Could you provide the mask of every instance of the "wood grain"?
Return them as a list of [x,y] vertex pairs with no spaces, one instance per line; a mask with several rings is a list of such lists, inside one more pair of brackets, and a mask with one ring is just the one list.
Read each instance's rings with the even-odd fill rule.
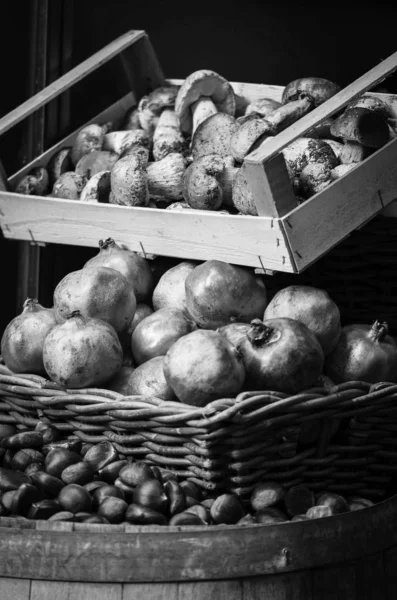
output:
[[[284,573],[280,575],[270,575],[263,577],[248,578],[242,581],[243,591],[242,599],[247,600],[320,600],[321,596],[317,597],[311,595],[311,575],[310,571],[297,571],[292,573]],[[339,598],[335,597],[335,600],[339,600]]]
[[[317,600],[361,600],[361,597],[356,595],[355,590],[355,568],[350,564],[346,565],[342,563],[336,566],[312,569],[312,599]],[[383,600],[380,596],[378,600]]]
[[31,584],[30,580],[15,579],[9,578],[0,578],[0,600],[30,600],[30,596]]
[[[185,596],[183,589],[185,584],[169,583],[140,583],[138,584],[124,584],[123,589],[123,596],[122,600],[190,600],[190,596]],[[178,595],[178,589],[180,590]],[[212,598],[210,595],[208,598]]]
[[146,254],[156,254],[201,260],[217,259],[236,264],[250,265],[259,268],[263,265],[274,270],[292,272],[293,268],[279,223],[269,218],[219,214],[205,211],[188,211],[178,212],[146,208],[119,207],[115,205],[80,203],[75,201],[29,196],[0,192],[0,222],[6,239],[32,239],[42,242],[88,246],[97,248],[99,240],[111,236],[119,243],[124,244],[132,250],[142,252],[141,243]]
[[134,43],[146,35],[144,31],[130,31],[115,40],[64,75],[6,115],[0,121],[0,135],[4,134],[8,130],[56,97],[89,74]]
[[[203,581],[187,583],[180,583],[178,586],[178,600],[202,600],[206,599],[227,600],[243,600],[242,589],[243,585],[241,580],[235,579],[229,579],[231,580],[219,581]],[[227,565],[225,565],[225,575],[227,572]],[[164,596],[162,597],[168,600],[168,596]]]
[[[338,563],[365,562],[367,555],[375,565],[373,555],[397,544],[397,524],[395,520],[396,501],[395,497],[368,509],[335,516],[331,518],[269,526],[254,525],[245,527],[221,526],[205,529],[185,527],[135,527],[125,532],[107,533],[104,528],[102,532],[72,531],[23,529],[23,522],[19,523],[20,529],[13,527],[0,528],[0,576],[27,579],[68,581],[130,583],[147,582],[165,583],[224,580],[226,575],[230,580],[319,568],[318,585],[330,576],[324,572],[331,566],[338,571]],[[356,574],[356,563],[352,567]]]
[[317,124],[336,113],[354,99],[373,87],[378,83],[384,80],[386,76],[397,70],[397,51],[393,54],[336,94],[273,138],[260,146],[248,155],[245,159],[246,163],[263,164],[272,157],[279,153],[282,149],[297,138],[302,136]]
[[366,222],[396,198],[397,192],[397,139],[390,142],[344,176],[282,218],[285,234],[293,254],[299,272],[316,260],[345,237],[352,231]]
[[97,584],[90,584],[71,582],[49,581],[32,581],[30,600],[119,600],[123,600],[122,591],[122,584],[105,583]]

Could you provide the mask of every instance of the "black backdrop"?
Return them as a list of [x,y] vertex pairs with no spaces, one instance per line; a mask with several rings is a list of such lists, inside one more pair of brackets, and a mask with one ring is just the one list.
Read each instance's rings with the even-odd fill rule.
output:
[[[379,1],[375,3],[331,2],[306,3],[285,1],[255,2],[248,0],[211,2],[207,0],[191,2],[111,0],[69,0],[67,4],[74,13],[72,63],[76,65],[116,37],[129,29],[146,29],[167,77],[183,78],[193,71],[202,68],[215,70],[230,80],[283,85],[295,78],[305,76],[321,76],[346,85],[396,50],[397,3]],[[2,14],[3,30],[0,39],[2,82],[0,97],[0,117],[26,99],[29,56],[29,12],[21,10],[16,3],[5,1]],[[123,86],[120,68],[113,64],[76,86],[72,95],[72,129],[79,126],[119,96]],[[0,239],[0,250],[3,256],[3,280],[1,295],[0,332],[15,313],[15,291],[17,283],[16,243]],[[0,155],[9,173],[15,170],[23,158],[21,147],[21,127],[0,140]],[[87,251],[75,251],[68,247],[61,252],[65,270],[74,265],[78,269]],[[397,93],[396,76],[382,83],[390,92]],[[42,268],[49,268],[50,261],[45,260]]]

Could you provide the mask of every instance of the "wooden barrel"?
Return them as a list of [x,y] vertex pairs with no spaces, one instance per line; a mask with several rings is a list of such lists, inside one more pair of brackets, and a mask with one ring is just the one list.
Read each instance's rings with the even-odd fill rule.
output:
[[260,600],[394,600],[397,596],[397,496],[373,507],[324,519],[273,525],[189,527],[130,526],[125,524],[112,526],[71,523],[57,523],[0,518],[0,600]]

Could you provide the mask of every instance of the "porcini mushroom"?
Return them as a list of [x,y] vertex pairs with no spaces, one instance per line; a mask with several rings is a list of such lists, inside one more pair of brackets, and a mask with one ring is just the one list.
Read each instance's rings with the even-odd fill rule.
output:
[[88,179],[100,172],[105,171],[110,171],[119,159],[119,155],[114,152],[103,150],[99,150],[90,152],[82,156],[75,168],[76,173],[85,177]]
[[387,119],[393,116],[388,104],[381,99],[376,96],[362,95],[349,103],[345,109],[357,108],[355,107],[365,108],[372,111],[379,112],[383,117]]
[[265,118],[275,110],[280,107],[281,107],[281,103],[271,98],[264,97],[248,104],[245,110],[245,115],[248,115],[252,113],[256,113],[263,118]]
[[215,113],[201,123],[197,128],[192,139],[191,146],[192,155],[194,160],[207,154],[217,154],[221,156],[228,156],[232,153],[230,149],[232,137],[239,127],[238,123],[234,117],[225,113]]
[[293,80],[286,85],[282,94],[282,104],[286,104],[292,101],[296,101],[305,97],[311,99],[315,108],[340,91],[340,86],[326,79],[317,77],[307,77]]
[[310,163],[317,163],[324,164],[327,168],[332,169],[340,163],[334,151],[328,143],[323,140],[307,138],[302,137],[295,140],[287,146],[281,151],[285,160],[290,180],[296,194],[299,195],[301,191],[300,175],[303,169]]
[[141,127],[138,108],[132,106],[127,112],[122,123],[122,129],[127,131],[132,130],[141,129]]
[[48,192],[49,188],[49,176],[47,170],[43,167],[35,167],[30,170],[28,174],[21,178],[17,184],[14,191],[17,193],[29,195],[44,195]]
[[248,179],[245,164],[237,172],[233,183],[232,196],[232,205],[238,210],[240,214],[247,215],[257,216],[258,213],[254,199]]
[[112,169],[110,178],[111,188],[111,193],[109,196],[109,202],[121,205],[132,206],[147,206],[149,202],[147,167],[147,163],[148,153],[146,148],[139,147],[132,152],[119,159]]
[[101,171],[92,176],[87,183],[83,189],[80,196],[80,201],[85,202],[94,202],[107,203],[109,202],[110,184],[110,171]]
[[65,172],[73,170],[73,164],[71,158],[71,147],[63,147],[51,157],[47,165],[47,170],[49,177],[50,183],[51,188],[56,180]]
[[351,170],[357,166],[356,163],[352,163],[348,164],[342,164],[338,165],[331,170],[331,176],[332,180],[334,180],[338,179],[343,176]]
[[141,129],[134,129],[136,130],[120,131],[115,131],[107,133],[104,137],[103,146],[103,150],[110,151],[118,154],[120,157],[129,152],[133,148],[137,146],[142,146],[150,149],[151,141],[147,133]]
[[139,121],[142,128],[150,137],[152,137],[158,122],[158,120],[163,110],[168,108],[173,109],[175,105],[176,96],[178,95],[179,86],[169,85],[156,88],[147,95],[142,97],[138,105],[138,109]]
[[182,131],[187,134],[194,133],[200,123],[213,114],[217,112],[224,112],[234,116],[236,107],[236,101],[234,92],[232,87],[224,77],[213,71],[209,70],[202,70],[194,72],[187,77],[182,84],[178,92],[175,103],[175,110],[179,118]]
[[54,184],[51,195],[52,197],[57,198],[73,200],[79,200],[81,193],[87,182],[87,180],[85,177],[78,174],[73,171],[63,173]]
[[149,164],[147,170],[149,197],[154,200],[163,200],[167,201],[182,200],[183,196],[182,190],[183,186],[183,179],[186,168],[186,160],[182,154],[173,152],[167,155],[162,159]]
[[186,141],[181,131],[178,117],[174,110],[170,109],[164,109],[160,116],[155,130],[153,136],[153,156],[156,162],[171,153],[183,153],[187,146]]
[[73,165],[76,165],[77,163],[83,155],[95,150],[100,150],[102,149],[105,133],[103,127],[97,124],[90,124],[80,130],[76,138],[71,151],[71,158]]
[[300,191],[304,198],[307,199],[319,192],[332,183],[332,172],[327,164],[314,162],[306,165],[302,170],[300,174]]
[[344,146],[340,159],[342,163],[360,162],[374,150],[381,147],[388,142],[390,138],[389,127],[386,119],[378,112],[361,107],[356,107],[345,110],[331,125],[331,133],[336,137],[343,140]]
[[193,208],[201,210],[218,210],[225,201],[226,197],[230,200],[233,176],[238,170],[232,166],[229,158],[214,154],[208,154],[200,157],[191,164],[186,170],[183,181],[183,196],[186,202]]

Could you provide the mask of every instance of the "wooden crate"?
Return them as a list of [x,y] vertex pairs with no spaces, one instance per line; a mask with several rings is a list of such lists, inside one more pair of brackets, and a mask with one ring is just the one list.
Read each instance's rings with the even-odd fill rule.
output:
[[[150,208],[135,208],[104,204],[87,204],[74,201],[17,194],[11,191],[16,182],[34,166],[46,165],[51,156],[63,146],[70,146],[74,141],[77,131],[60,142],[8,179],[9,190],[0,191],[0,223],[5,238],[42,243],[53,243],[97,247],[99,240],[111,236],[130,249],[141,253],[203,260],[214,259],[255,267],[268,272],[300,273],[356,229],[389,206],[397,197],[397,139],[390,142],[331,185],[302,204],[298,206],[287,172],[285,162],[280,150],[327,117],[337,112],[353,99],[375,86],[397,68],[397,52],[336,95],[246,157],[245,163],[259,216],[226,215],[208,211],[173,212]],[[164,83],[162,73],[145,31],[131,31],[114,41],[0,120],[0,135],[117,55],[133,45],[148,90]],[[135,105],[145,89],[129,71],[132,91],[89,122],[103,123],[122,116],[127,109]],[[263,84],[231,83],[235,91],[246,103],[266,95],[280,101],[283,87]],[[397,95],[375,94],[388,102],[397,120]]]

